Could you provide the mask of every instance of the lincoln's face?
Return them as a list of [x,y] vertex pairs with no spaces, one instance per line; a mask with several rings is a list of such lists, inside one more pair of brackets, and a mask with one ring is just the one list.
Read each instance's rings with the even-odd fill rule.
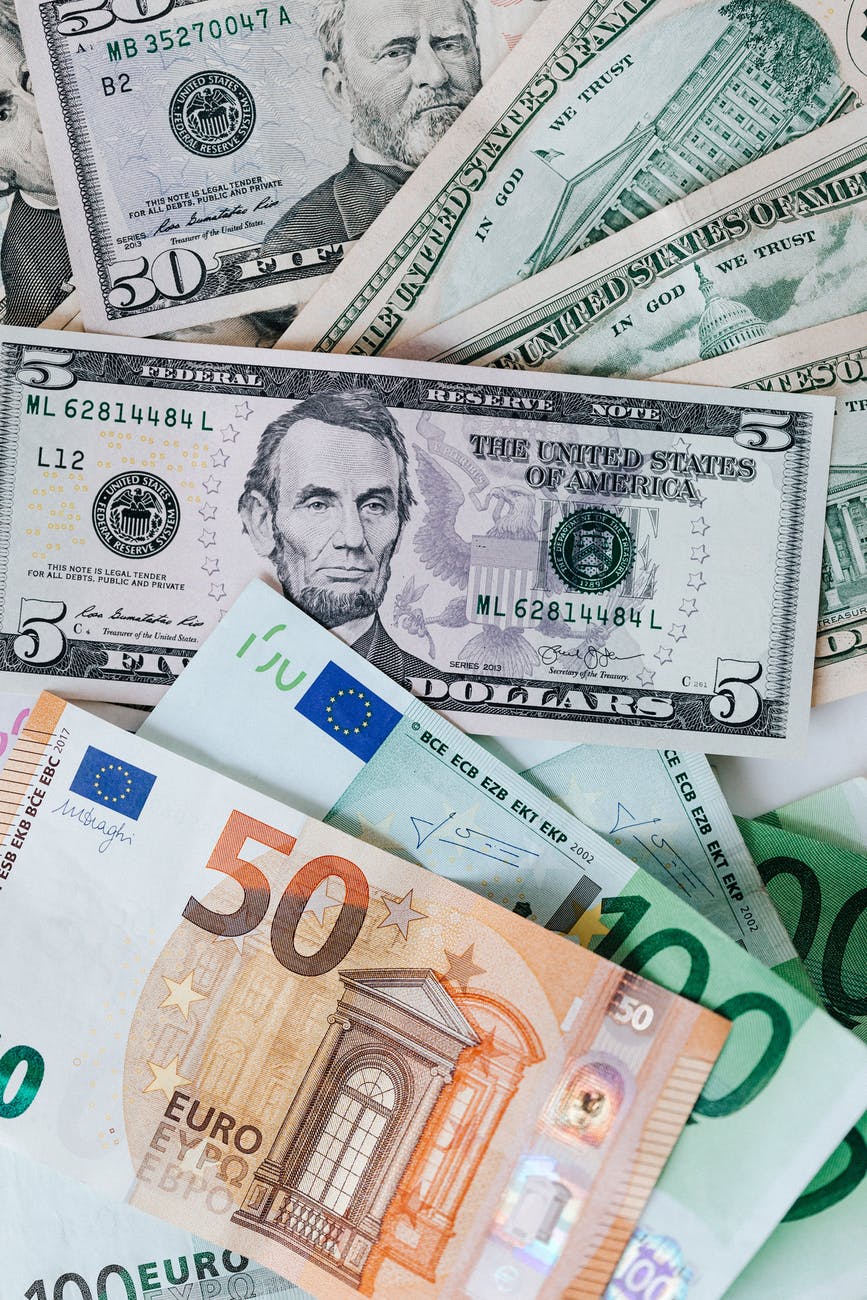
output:
[[326,626],[333,627],[377,612],[389,580],[390,562],[401,529],[398,514],[399,464],[395,450],[364,432],[309,419],[290,427],[275,454],[279,496],[276,510],[272,512],[273,560],[286,596]]
[[335,106],[350,123],[356,138],[390,161],[415,168],[481,88],[479,55],[464,0],[389,0],[345,0],[340,65],[327,64],[323,75],[326,89]]
[[21,47],[4,28],[0,25],[0,186],[20,189],[49,204],[56,201],[47,155],[26,65]]

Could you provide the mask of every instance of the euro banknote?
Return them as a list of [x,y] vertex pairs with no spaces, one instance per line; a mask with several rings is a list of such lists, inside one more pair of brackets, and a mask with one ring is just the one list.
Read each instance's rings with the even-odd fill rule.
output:
[[523,0],[504,6],[493,0],[414,0],[399,7],[363,0],[337,4],[316,0],[267,0],[241,7],[229,0],[45,0],[21,7],[23,29],[64,222],[78,234],[70,248],[84,322],[89,328],[144,335],[229,317],[251,309],[284,308],[305,298],[384,207],[541,10],[540,0]]
[[[488,1296],[505,1270],[517,1297],[598,1297],[727,1036],[727,1022],[437,876],[42,694],[3,770],[3,951],[27,973],[27,998],[3,998],[3,1109],[0,1142],[220,1245],[233,1256],[251,1256],[320,1296]],[[323,926],[312,905],[320,886],[341,900]],[[431,1194],[437,1213],[425,1220],[420,1189]],[[387,720],[381,711],[370,724],[369,740]]]
[[570,747],[544,742],[480,738],[482,746],[508,761],[525,779],[560,804],[661,883],[665,884],[769,968],[785,967],[784,973],[803,989],[808,985],[794,964],[795,950],[765,887],[706,757],[675,750],[653,751],[590,745]]
[[536,277],[437,327],[405,348],[406,355],[521,370],[544,369],[608,374],[655,375],[765,340],[854,314],[867,308],[867,288],[859,271],[867,254],[867,109],[859,109],[581,252]]
[[517,56],[502,69],[283,337],[281,345],[371,355],[389,349],[400,355],[411,338],[552,265],[673,202],[689,209],[691,193],[795,139],[852,106],[866,92],[861,13],[855,4],[833,8],[776,0],[621,0],[591,28],[571,0],[562,0],[534,27]]
[[[734,1029],[692,1118],[652,1195],[620,1268],[625,1276],[675,1288],[691,1299],[717,1297],[759,1246],[848,1127],[845,1116],[829,1110],[823,1139],[793,1145],[790,1135],[805,1084],[802,1070],[832,1070],[840,1078],[839,1048],[853,1065],[851,1117],[861,1113],[863,1051],[789,982],[796,960],[770,972],[697,912],[669,882],[661,883],[480,747],[333,639],[262,583],[245,592],[144,725],[142,734],[360,837],[451,878],[617,961],[732,1017]],[[394,711],[394,728],[374,754],[364,739],[364,722],[381,700]],[[558,854],[550,827],[565,836]],[[318,703],[315,709],[304,704],[308,692]]]
[[[755,821],[742,821],[742,828],[781,915],[829,1011],[863,1041],[867,1039],[867,781],[858,778],[783,807]],[[867,1284],[864,1267],[863,1225],[867,1214],[867,1116],[866,1112],[732,1288],[730,1300],[750,1300],[775,1293],[798,1296],[799,1300],[866,1300]]]
[[6,453],[1,470],[0,540],[6,557],[0,630],[0,680],[7,689],[49,682],[70,695],[139,704],[155,703],[246,583],[254,576],[276,577],[286,594],[384,670],[474,732],[549,736],[658,747],[671,741],[720,753],[790,753],[803,743],[807,721],[833,401],[822,398],[756,394],[600,380],[483,378],[473,371],[254,350],[214,352],[203,347],[60,333],[0,333],[0,394]]
[[867,516],[867,423],[867,312],[693,364],[672,372],[666,377],[687,382],[753,387],[766,391],[830,393],[837,398],[825,527],[821,595],[812,700],[816,704],[867,691],[867,544],[864,539]]

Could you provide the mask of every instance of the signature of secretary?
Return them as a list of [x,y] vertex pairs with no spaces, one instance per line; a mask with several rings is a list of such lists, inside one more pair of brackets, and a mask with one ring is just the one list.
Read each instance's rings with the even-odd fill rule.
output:
[[589,671],[604,670],[613,662],[625,662],[642,657],[640,654],[625,656],[619,656],[610,649],[591,646],[579,646],[568,650],[558,643],[539,647],[538,652],[542,664],[549,665],[557,663],[560,659],[573,658]]
[[460,848],[482,857],[488,858],[506,865],[516,867],[540,856],[537,852],[487,834],[471,827],[454,824],[455,812],[451,812],[438,824],[414,815],[409,816],[417,837],[416,850],[433,836],[444,829],[455,838],[438,835],[438,843]]

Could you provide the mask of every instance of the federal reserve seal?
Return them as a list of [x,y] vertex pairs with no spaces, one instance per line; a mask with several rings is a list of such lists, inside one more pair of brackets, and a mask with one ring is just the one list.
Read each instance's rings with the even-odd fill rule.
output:
[[111,478],[99,489],[94,500],[92,515],[93,527],[102,544],[115,554],[126,558],[139,559],[153,556],[164,550],[173,539],[179,526],[180,510],[178,499],[170,486],[158,477],[145,472],[131,471]]
[[569,587],[582,592],[594,593],[608,590],[618,585],[632,569],[635,558],[635,542],[629,526],[613,512],[597,507],[584,507],[563,519],[554,531],[550,546],[551,563],[556,573]]
[[247,88],[235,75],[219,71],[206,71],[190,76],[177,87],[170,101],[169,112],[170,125],[178,142],[189,151],[202,157],[221,157],[236,151],[248,140],[256,121],[255,101]]

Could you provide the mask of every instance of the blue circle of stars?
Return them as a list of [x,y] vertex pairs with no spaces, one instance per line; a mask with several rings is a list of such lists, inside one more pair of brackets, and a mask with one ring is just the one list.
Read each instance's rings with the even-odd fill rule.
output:
[[[116,765],[111,763],[100,767],[99,773],[94,779],[94,788],[97,794],[105,803],[123,801],[132,792],[133,782],[128,769],[122,767],[120,763]],[[126,788],[119,796],[111,796],[104,793],[100,786],[100,777],[108,771],[115,772],[125,780]]]
[[[341,733],[345,736],[352,734],[358,735],[367,727],[372,716],[371,702],[360,689],[348,688],[347,690],[341,689],[335,694],[331,696],[326,708],[326,718],[333,731]],[[357,701],[365,710],[365,718],[359,725],[352,728],[343,727],[334,721],[333,708],[339,697],[354,696]]]

